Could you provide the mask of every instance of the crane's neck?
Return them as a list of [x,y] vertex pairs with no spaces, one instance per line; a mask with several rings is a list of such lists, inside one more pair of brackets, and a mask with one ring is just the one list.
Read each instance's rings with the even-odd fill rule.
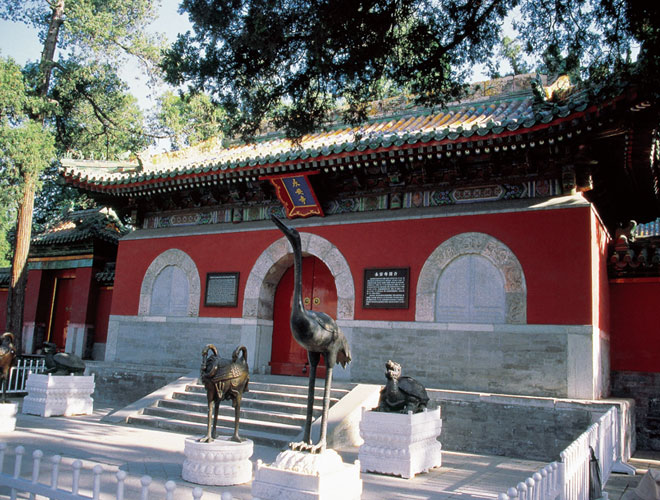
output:
[[302,253],[300,247],[293,241],[291,241],[294,255],[294,284],[293,307],[294,310],[303,310],[302,287]]

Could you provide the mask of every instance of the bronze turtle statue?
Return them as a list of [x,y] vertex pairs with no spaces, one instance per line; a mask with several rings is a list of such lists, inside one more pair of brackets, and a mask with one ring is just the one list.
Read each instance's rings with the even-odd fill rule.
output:
[[415,413],[420,412],[429,406],[429,398],[423,385],[413,378],[405,376],[401,376],[401,365],[393,361],[389,360],[386,364],[386,370],[385,374],[387,379],[386,385],[381,389],[378,407],[373,410],[385,412]]
[[71,353],[58,353],[56,344],[49,342],[45,342],[43,345],[43,351],[45,355],[45,361],[46,369],[45,373],[56,375],[67,375],[71,374],[78,375],[83,375],[85,368],[85,362],[78,356]]

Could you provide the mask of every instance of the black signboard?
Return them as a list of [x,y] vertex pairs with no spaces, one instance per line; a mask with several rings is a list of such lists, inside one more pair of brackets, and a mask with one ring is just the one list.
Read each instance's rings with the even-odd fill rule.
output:
[[238,272],[225,272],[223,273],[207,273],[205,300],[205,306],[216,306],[233,307],[237,306],[239,274]]
[[365,269],[364,273],[363,296],[363,308],[408,308],[409,300],[409,268],[379,268],[377,269]]

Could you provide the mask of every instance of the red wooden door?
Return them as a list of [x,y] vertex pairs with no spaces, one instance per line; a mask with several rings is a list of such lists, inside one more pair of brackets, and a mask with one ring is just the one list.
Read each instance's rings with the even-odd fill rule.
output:
[[[285,273],[279,283],[275,294],[273,320],[273,335],[271,361],[271,370],[272,374],[307,376],[309,372],[307,353],[293,338],[289,324],[293,299],[294,279],[294,270],[292,266]],[[315,257],[307,257],[303,258],[302,286],[303,304],[306,309],[324,312],[336,318],[337,302],[337,294],[333,276],[323,262]],[[322,379],[325,375],[325,366],[318,365],[317,376]]]
[[57,344],[58,348],[64,350],[66,339],[66,332],[69,324],[71,308],[71,301],[74,278],[56,278],[54,287],[52,307],[50,317],[50,323],[48,335],[48,341]]

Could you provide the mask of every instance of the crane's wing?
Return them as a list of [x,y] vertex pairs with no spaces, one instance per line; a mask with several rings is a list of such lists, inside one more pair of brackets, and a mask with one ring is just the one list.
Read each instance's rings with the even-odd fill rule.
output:
[[334,319],[326,313],[318,311],[307,311],[307,313],[314,317],[319,326],[328,332],[334,334],[339,331],[339,329]]

